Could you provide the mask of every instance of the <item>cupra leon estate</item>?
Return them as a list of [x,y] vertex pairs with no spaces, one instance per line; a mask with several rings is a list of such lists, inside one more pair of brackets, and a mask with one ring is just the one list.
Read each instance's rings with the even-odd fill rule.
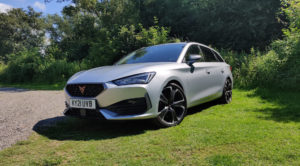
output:
[[157,45],[139,49],[131,53],[112,66],[106,66],[79,72],[75,74],[69,79],[65,88],[66,106],[65,115],[70,116],[92,118],[97,118],[109,120],[121,120],[152,119],[157,124],[163,127],[175,126],[181,122],[185,116],[188,108],[216,99],[225,104],[230,103],[232,96],[233,76],[232,78],[231,68],[216,51],[204,45],[197,43],[191,42],[189,43],[176,43]]

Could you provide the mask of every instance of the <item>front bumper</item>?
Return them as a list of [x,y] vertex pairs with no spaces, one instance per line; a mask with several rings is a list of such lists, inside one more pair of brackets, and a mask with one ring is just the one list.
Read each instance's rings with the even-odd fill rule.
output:
[[[91,118],[111,120],[123,120],[146,119],[153,118],[157,116],[157,98],[160,97],[156,95],[155,90],[151,89],[149,85],[136,85],[118,86],[114,84],[109,82],[110,83],[103,83],[104,89],[98,96],[90,98],[84,97],[72,97],[65,89],[66,105],[66,109],[63,113],[67,116],[71,116],[87,118]],[[70,108],[69,105],[71,97],[73,99],[95,99],[97,104],[96,110],[86,110]]]

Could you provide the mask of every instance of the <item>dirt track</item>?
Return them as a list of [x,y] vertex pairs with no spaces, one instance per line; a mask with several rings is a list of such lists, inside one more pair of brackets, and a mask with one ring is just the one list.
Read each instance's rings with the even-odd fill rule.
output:
[[64,96],[63,91],[29,91],[20,89],[10,88],[0,88],[0,150],[10,146],[20,140],[24,140],[31,134],[33,126],[38,122],[45,119],[61,116],[65,107],[64,104]]

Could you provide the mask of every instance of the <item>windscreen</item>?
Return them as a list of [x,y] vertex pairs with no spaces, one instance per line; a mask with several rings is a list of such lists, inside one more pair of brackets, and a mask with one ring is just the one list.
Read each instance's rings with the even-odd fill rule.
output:
[[185,44],[181,43],[176,43],[174,44],[167,44],[152,46],[144,48],[142,48],[133,52],[129,54],[118,62],[117,61],[116,65],[127,64],[140,63],[159,62],[176,62],[178,59],[183,48],[184,48]]

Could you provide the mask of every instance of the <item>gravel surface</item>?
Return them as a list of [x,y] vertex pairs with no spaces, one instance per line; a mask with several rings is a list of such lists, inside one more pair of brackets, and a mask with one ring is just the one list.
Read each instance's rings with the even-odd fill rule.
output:
[[28,136],[32,133],[32,129],[35,124],[42,120],[62,116],[64,108],[64,96],[63,91],[30,91],[22,89],[8,88],[0,88],[0,150],[10,146],[18,141],[27,139]]

